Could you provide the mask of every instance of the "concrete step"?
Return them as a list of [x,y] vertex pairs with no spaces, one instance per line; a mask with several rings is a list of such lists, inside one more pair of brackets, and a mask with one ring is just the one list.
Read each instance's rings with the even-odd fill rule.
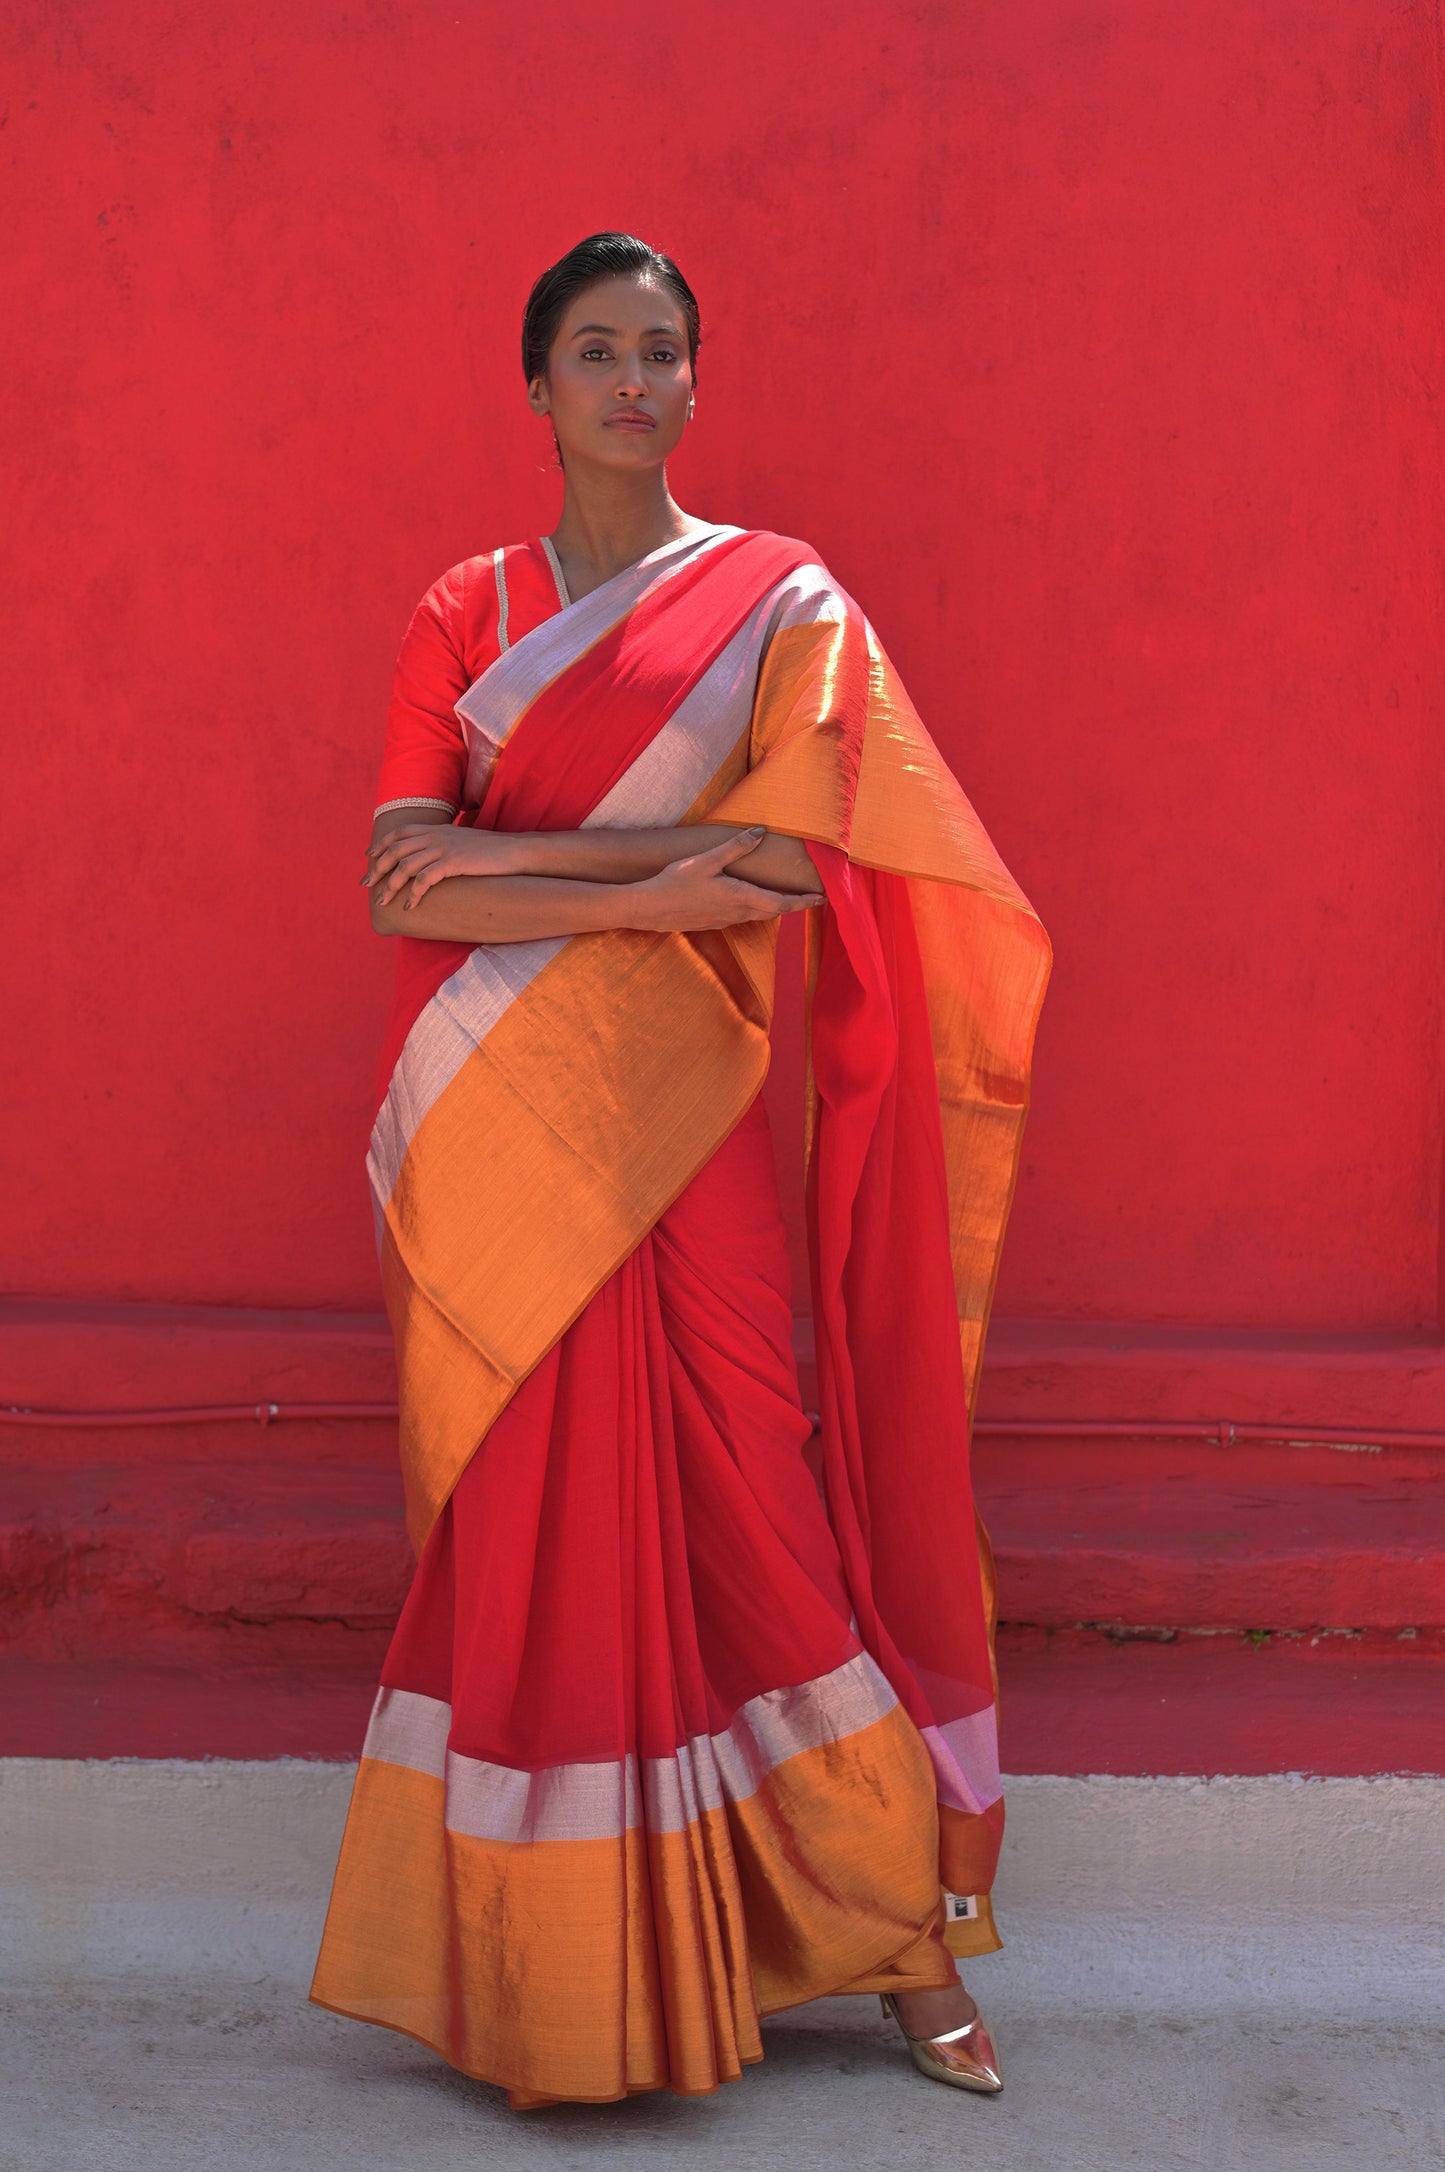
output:
[[319,1461],[219,1461],[63,1465],[0,1464],[0,1616],[7,1648],[44,1657],[104,1657],[119,1647],[157,1659],[190,1657],[202,1665],[205,1645],[222,1632],[229,1650],[312,1659],[323,1645],[349,1650],[355,1631],[394,1624],[414,1563],[403,1522],[400,1480],[394,1465]]
[[282,1662],[220,1645],[173,1664],[112,1658],[76,1660],[38,1659],[14,1652],[0,1655],[0,1757],[86,1759],[149,1757],[355,1759],[360,1751],[388,1639],[384,1632],[361,1632],[340,1655],[333,1645],[304,1657],[292,1652]]
[[1001,1483],[992,1458],[980,1470],[979,1495],[998,1561],[1001,1613],[1007,1620],[1061,1627],[1090,1623],[1182,1628],[1397,1628],[1445,1624],[1445,1483],[1393,1474],[1388,1467],[1357,1471],[1355,1482],[1252,1483],[1244,1470],[1182,1470],[1173,1454],[1158,1454],[1146,1482],[1138,1473],[1108,1481],[1080,1471],[1073,1485]]
[[[1445,1772],[1445,1637],[1383,1633],[1255,1636],[1177,1634],[1166,1639],[1004,1627],[998,1643],[1003,1764],[1014,1773],[1209,1774]],[[133,1655],[65,1662],[11,1653],[0,1658],[0,1757],[352,1758],[358,1755],[385,1647],[385,1631],[359,1631],[342,1653],[329,1641],[279,1663],[240,1643],[215,1642],[180,1665],[138,1661]]]
[[[1445,1364],[1438,1344],[1201,1336],[1143,1329],[1078,1329],[1000,1322],[992,1335],[975,1451],[976,1490],[998,1552],[1006,1755],[1016,1771],[1440,1771],[1441,1633],[1445,1626],[1445,1456],[1431,1441],[1445,1422]],[[0,1431],[0,1755],[353,1755],[387,1639],[411,1574],[386,1396],[394,1393],[384,1325],[373,1318],[11,1303],[0,1306],[0,1347],[12,1402],[95,1412],[95,1422],[42,1426],[13,1411]],[[274,1399],[306,1415],[267,1425],[243,1414]],[[1232,1423],[1276,1426],[1272,1439],[1236,1438]]]
[[[1133,1469],[1075,1465],[1075,1482],[1062,1484],[1058,1463],[979,1452],[978,1493],[998,1556],[1001,1618],[1054,1628],[1093,1624],[1179,1629],[1420,1628],[1445,1625],[1445,1479],[1396,1471],[1389,1454],[1353,1460],[1343,1483],[1337,1456],[1324,1472],[1241,1472],[1237,1453],[1202,1468],[1198,1449],[1165,1453],[1156,1443]],[[217,1626],[264,1631],[266,1651],[281,1652],[294,1632],[309,1652],[319,1631],[384,1626],[394,1620],[412,1572],[395,1466],[319,1459],[208,1461],[0,1466],[0,1621],[8,1647],[47,1656],[102,1654],[123,1639],[128,1649],[180,1653]]]
[[1387,1631],[1128,1634],[1005,1626],[998,1636],[1001,1753],[1005,1769],[1022,1773],[1102,1774],[1445,1773],[1445,1632]]

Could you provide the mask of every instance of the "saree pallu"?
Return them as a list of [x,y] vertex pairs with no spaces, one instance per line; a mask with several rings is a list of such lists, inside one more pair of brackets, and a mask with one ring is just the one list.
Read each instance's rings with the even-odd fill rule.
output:
[[777,923],[692,935],[618,932],[501,946],[408,944],[370,1162],[401,1385],[403,1467],[420,1566],[385,1668],[358,1774],[312,1996],[326,2006],[411,2033],[523,2104],[714,2088],[761,2054],[758,2016],[830,1992],[938,1985],[956,1954],[997,1945],[988,1899],[1002,1830],[991,1646],[992,1568],[968,1487],[968,1421],[1026,1107],[1030,1048],[1049,963],[1046,938],[920,724],[865,619],[802,544],[720,528],[669,546],[531,628],[458,701],[474,820],[513,830],[758,821],[806,841],[828,903],[808,916],[807,1208],[820,1400],[816,1482],[792,1356],[787,1256],[760,1087],[768,1065]]

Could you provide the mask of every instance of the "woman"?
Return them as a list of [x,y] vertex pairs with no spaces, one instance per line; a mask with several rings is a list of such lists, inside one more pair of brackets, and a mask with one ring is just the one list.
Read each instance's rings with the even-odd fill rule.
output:
[[[464,562],[424,597],[402,646],[367,876],[374,926],[402,940],[370,1167],[400,1373],[403,1459],[419,1568],[387,1661],[356,1785],[312,1997],[328,2007],[410,2033],[525,2106],[659,2088],[706,2093],[761,2055],[757,2017],[831,1992],[879,1992],[927,2075],[986,2093],[1000,2087],[996,2055],[954,1957],[996,1948],[988,1897],[1000,1836],[988,1553],[968,1491],[967,1415],[1015,1170],[1047,941],[916,718],[863,616],[802,543],[693,519],[668,494],[665,463],[694,412],[698,306],[675,264],[626,235],[586,240],[537,281],[523,324],[529,403],[554,429],[566,494],[554,535]],[[763,1104],[779,916],[809,911],[808,1212],[821,1413],[815,1482],[794,1360],[787,1252]]]

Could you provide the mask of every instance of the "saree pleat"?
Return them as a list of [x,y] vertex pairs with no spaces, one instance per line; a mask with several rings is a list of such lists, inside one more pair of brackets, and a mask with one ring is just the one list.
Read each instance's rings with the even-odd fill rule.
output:
[[[863,1979],[882,1987],[942,1981],[937,1955],[915,1951],[939,1907],[933,1775],[919,1736],[855,1635],[836,1546],[804,1450],[810,1434],[792,1357],[787,1257],[766,1120],[758,1103],[516,1394],[465,1471],[429,1538],[390,1653],[352,1811],[315,1996],[323,2003],[421,2035],[467,2071],[507,2083],[518,2102],[555,2096],[610,2098],[638,2089],[711,2090],[760,2055],[757,2014]],[[416,1877],[418,1832],[430,1828],[427,1875]]]
[[369,1159],[401,1379],[403,1460],[420,1563],[383,1675],[357,1778],[312,1995],[323,2005],[413,2034],[524,2105],[714,2088],[760,2056],[759,2016],[830,1992],[922,1988],[952,1980],[949,1955],[997,1945],[988,1899],[1003,1826],[994,1710],[992,1564],[968,1485],[969,1414],[1017,1160],[1048,943],[911,709],[856,605],[789,539],[719,530],[669,547],[515,639],[456,699],[463,769],[483,795],[466,817],[503,829],[757,820],[806,840],[828,902],[809,929],[807,1213],[820,1404],[815,1453],[792,1353],[792,1296],[771,1143],[760,1100],[774,1001],[775,923],[689,936],[618,933],[492,948],[404,945],[386,1088]]

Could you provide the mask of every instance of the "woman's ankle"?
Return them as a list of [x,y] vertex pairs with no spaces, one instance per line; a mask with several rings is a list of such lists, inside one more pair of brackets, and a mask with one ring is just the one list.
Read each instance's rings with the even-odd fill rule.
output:
[[910,2035],[925,2038],[938,2035],[955,2028],[965,2027],[977,2016],[978,2007],[957,1974],[953,1984],[894,1994],[894,2002],[900,2020]]

